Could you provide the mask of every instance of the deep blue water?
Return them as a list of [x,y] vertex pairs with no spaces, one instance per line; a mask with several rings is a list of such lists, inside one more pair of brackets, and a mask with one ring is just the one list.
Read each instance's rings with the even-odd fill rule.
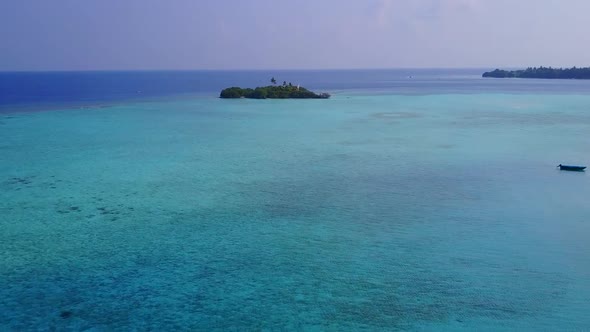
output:
[[489,69],[401,69],[379,70],[319,70],[297,71],[278,70],[270,71],[167,71],[103,72],[0,72],[0,111],[29,110],[43,109],[67,106],[86,106],[98,103],[109,103],[133,100],[151,100],[168,96],[215,96],[224,88],[232,86],[252,87],[270,84],[270,78],[275,77],[280,83],[284,80],[310,88],[333,93],[350,92],[374,94],[386,93],[413,95],[448,93],[552,93],[569,94],[590,93],[590,82],[571,80],[545,80],[483,79],[480,74]]
[[[167,331],[261,331],[381,331],[404,330],[435,331],[583,331],[590,330],[590,203],[590,179],[586,173],[558,171],[556,164],[590,164],[590,81],[502,80],[479,78],[480,70],[389,70],[381,71],[76,73],[0,73],[2,113],[0,117],[0,331]],[[266,84],[271,76],[335,94],[328,100],[224,100],[216,97],[222,86]]]

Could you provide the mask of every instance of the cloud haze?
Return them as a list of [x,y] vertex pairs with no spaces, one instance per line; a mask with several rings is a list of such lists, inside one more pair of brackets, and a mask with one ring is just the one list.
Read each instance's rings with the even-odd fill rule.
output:
[[185,69],[334,68],[447,67],[480,67],[546,65],[561,66],[588,65],[590,23],[586,16],[590,9],[590,2],[583,0],[324,0],[279,1],[275,0],[173,0],[84,0],[5,0],[0,3],[0,70]]

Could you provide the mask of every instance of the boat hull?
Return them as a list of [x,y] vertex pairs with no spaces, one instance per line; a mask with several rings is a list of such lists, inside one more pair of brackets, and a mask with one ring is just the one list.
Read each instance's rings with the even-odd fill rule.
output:
[[586,168],[586,166],[573,166],[563,165],[559,165],[560,170],[569,171],[575,171],[580,172],[585,170]]

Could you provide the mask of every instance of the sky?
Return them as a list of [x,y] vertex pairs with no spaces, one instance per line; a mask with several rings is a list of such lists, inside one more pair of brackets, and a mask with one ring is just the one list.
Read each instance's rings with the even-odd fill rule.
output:
[[590,66],[590,1],[586,0],[0,0],[0,71],[75,70],[246,69],[333,69],[356,68],[424,68],[557,66]]

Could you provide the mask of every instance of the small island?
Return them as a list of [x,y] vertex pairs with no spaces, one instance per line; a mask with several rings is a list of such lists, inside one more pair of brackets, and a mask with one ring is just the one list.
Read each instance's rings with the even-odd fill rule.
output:
[[330,94],[326,93],[320,93],[318,94],[311,91],[298,85],[296,86],[291,83],[284,81],[282,85],[278,85],[274,77],[271,80],[272,85],[263,87],[258,87],[254,89],[250,88],[230,87],[221,91],[220,98],[239,98],[262,99],[325,99],[330,98]]
[[519,70],[509,71],[497,69],[493,71],[483,73],[482,77],[503,78],[525,78],[548,79],[590,79],[590,67],[582,68],[575,68],[577,67],[562,69],[564,68],[558,68],[544,67],[530,67],[524,70]]

